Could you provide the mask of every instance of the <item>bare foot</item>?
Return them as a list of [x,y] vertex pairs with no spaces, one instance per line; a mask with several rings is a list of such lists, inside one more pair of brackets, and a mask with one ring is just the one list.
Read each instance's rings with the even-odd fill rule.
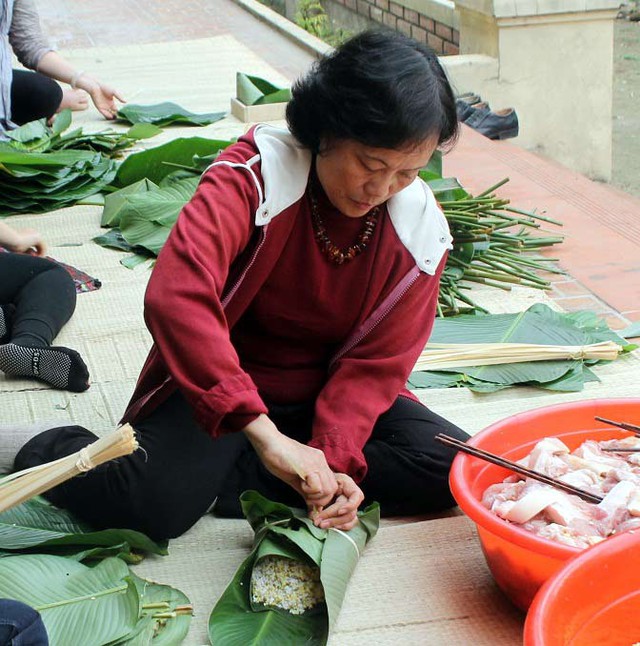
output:
[[82,90],[66,88],[67,89],[63,89],[63,96],[57,112],[59,112],[65,109],[69,108],[73,111],[82,111],[88,108],[88,94]]

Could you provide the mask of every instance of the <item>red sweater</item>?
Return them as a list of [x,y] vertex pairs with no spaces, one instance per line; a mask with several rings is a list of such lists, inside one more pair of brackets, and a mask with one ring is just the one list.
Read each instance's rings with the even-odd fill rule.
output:
[[[333,265],[322,255],[313,236],[309,203],[306,195],[278,214],[267,226],[256,226],[253,219],[261,200],[252,177],[243,169],[222,164],[207,170],[193,199],[186,205],[158,259],[145,296],[145,319],[155,341],[123,420],[136,424],[178,387],[193,407],[199,424],[213,437],[242,428],[259,414],[268,411],[262,399],[282,403],[316,400],[311,446],[322,449],[332,470],[348,473],[359,482],[367,472],[362,450],[378,417],[389,408],[404,389],[405,382],[429,336],[433,322],[443,258],[434,276],[416,270],[413,257],[400,241],[385,209],[381,212],[374,236],[364,253],[345,265]],[[363,221],[342,216],[321,193],[318,203],[330,238],[340,247],[353,243]],[[258,153],[251,133],[226,150],[218,160],[242,164]],[[252,167],[264,190],[264,182],[257,164]],[[405,287],[397,288],[404,277]]]

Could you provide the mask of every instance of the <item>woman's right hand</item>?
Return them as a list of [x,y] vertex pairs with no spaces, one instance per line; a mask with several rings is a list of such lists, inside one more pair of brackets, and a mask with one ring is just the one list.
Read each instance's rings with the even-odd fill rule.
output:
[[246,427],[244,431],[265,467],[274,475],[294,488],[305,500],[308,507],[323,507],[333,500],[339,488],[338,482],[335,475],[331,470],[322,451],[301,443],[281,433],[267,416],[262,414]]
[[89,94],[97,110],[107,119],[116,119],[118,109],[115,100],[125,103],[126,101],[115,88],[100,82],[86,74],[82,74],[78,79],[76,83],[76,87],[83,89]]

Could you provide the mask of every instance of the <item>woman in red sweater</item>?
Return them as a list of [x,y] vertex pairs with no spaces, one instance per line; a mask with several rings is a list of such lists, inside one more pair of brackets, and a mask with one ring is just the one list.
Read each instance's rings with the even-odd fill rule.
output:
[[[288,131],[260,125],[226,150],[204,174],[196,194],[183,211],[159,257],[145,296],[145,320],[155,341],[123,419],[136,427],[143,450],[50,491],[49,498],[95,524],[137,528],[158,539],[182,534],[208,509],[222,515],[240,515],[238,494],[254,488],[270,498],[319,510],[314,516],[317,526],[350,529],[357,522],[356,511],[364,499],[380,501],[383,515],[412,514],[440,510],[454,505],[447,483],[453,452],[433,440],[440,431],[465,439],[466,434],[422,405],[405,388],[406,380],[430,334],[436,310],[439,280],[452,241],[445,219],[428,187],[417,176],[437,148],[453,144],[458,133],[454,96],[436,56],[427,47],[394,32],[364,32],[342,45],[294,85],[287,111]],[[84,428],[70,427],[48,431],[29,442],[15,459],[21,469],[76,451],[95,437]]]

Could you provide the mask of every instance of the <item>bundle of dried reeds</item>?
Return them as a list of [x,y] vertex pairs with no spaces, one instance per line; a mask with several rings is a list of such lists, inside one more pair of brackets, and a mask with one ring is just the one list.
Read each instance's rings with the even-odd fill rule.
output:
[[66,457],[18,472],[14,473],[0,481],[0,513],[56,486],[80,473],[84,473],[110,460],[130,454],[137,449],[138,445],[133,428],[126,424],[121,427],[99,439],[77,452]]

